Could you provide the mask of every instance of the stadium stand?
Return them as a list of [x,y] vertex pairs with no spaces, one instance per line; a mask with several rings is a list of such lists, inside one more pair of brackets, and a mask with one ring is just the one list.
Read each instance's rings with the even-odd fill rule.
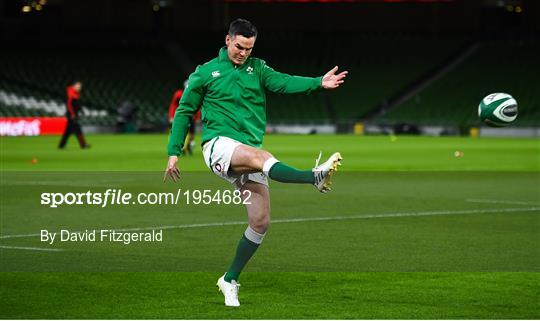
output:
[[138,117],[149,123],[166,123],[166,111],[170,98],[176,87],[182,85],[181,71],[177,70],[166,51],[158,47],[134,48],[130,47],[94,48],[54,48],[34,50],[7,50],[0,52],[0,58],[5,63],[0,74],[0,111],[3,116],[22,115],[62,115],[65,111],[64,103],[66,85],[74,80],[80,80],[84,83],[82,104],[89,113],[82,121],[99,125],[113,125],[116,118],[116,110],[121,103],[127,100],[134,104],[138,110]]
[[[320,76],[335,65],[350,71],[346,84],[338,91],[317,93],[311,96],[268,94],[268,123],[350,123],[403,87],[452,55],[467,42],[463,37],[438,37],[405,35],[401,34],[367,35],[348,33],[328,35],[318,32],[261,32],[253,55],[268,61],[269,65],[280,71],[292,74],[311,76]],[[1,51],[0,57],[5,64],[0,73],[0,113],[5,116],[12,115],[55,115],[63,113],[64,92],[66,84],[76,78],[84,82],[82,105],[90,112],[90,117],[85,117],[84,122],[100,125],[111,125],[115,122],[117,106],[128,99],[137,109],[137,117],[140,121],[151,124],[166,124],[166,110],[172,94],[182,83],[189,71],[182,70],[164,46],[157,45],[109,44],[100,46],[38,47],[41,49],[11,49]],[[223,34],[215,33],[196,37],[184,36],[177,42],[196,66],[216,56],[223,39]],[[29,104],[30,99],[37,100],[36,104]]]
[[455,125],[470,126],[479,125],[477,107],[483,97],[494,92],[504,92],[509,93],[517,99],[519,107],[519,116],[514,126],[540,126],[540,102],[537,93],[540,88],[538,80],[538,72],[540,68],[540,44],[536,41],[513,41],[499,41],[486,43],[472,56],[444,77],[435,82],[415,96],[377,120],[378,123],[391,124],[402,123],[432,125]]
[[298,99],[294,97],[272,94],[268,94],[268,118],[270,122],[322,123],[326,122],[351,123],[360,115],[369,110],[414,79],[456,52],[467,41],[462,37],[431,38],[424,36],[416,36],[396,34],[386,35],[360,35],[356,33],[334,35],[314,34],[274,33],[269,35],[262,35],[257,44],[255,55],[267,60],[275,69],[292,74],[315,76],[319,76],[335,65],[350,71],[345,85],[340,90],[316,95],[306,99]]

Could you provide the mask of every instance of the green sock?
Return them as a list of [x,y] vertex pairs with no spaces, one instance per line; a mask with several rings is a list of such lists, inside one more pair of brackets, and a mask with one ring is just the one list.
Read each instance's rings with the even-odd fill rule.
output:
[[253,255],[259,246],[259,244],[253,242],[247,239],[244,234],[237,246],[236,255],[231,265],[225,275],[224,278],[225,281],[230,282],[233,280],[238,281],[239,276],[242,270],[246,264]]
[[312,170],[306,170],[302,171],[289,166],[281,162],[277,162],[270,168],[269,173],[269,177],[274,180],[285,183],[305,183],[314,184],[314,176]]

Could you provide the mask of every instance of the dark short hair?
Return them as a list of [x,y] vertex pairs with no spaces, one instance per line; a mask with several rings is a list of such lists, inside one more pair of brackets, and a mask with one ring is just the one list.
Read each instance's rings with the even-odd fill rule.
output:
[[247,38],[256,37],[257,37],[257,29],[250,21],[243,19],[240,18],[235,20],[230,24],[228,32],[230,36],[234,36],[241,35]]

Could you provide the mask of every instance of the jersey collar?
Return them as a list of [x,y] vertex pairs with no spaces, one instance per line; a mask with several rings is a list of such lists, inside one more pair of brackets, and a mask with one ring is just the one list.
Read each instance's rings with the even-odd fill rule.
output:
[[228,58],[227,47],[225,46],[221,48],[219,52],[219,61],[222,62],[230,61],[229,56]]

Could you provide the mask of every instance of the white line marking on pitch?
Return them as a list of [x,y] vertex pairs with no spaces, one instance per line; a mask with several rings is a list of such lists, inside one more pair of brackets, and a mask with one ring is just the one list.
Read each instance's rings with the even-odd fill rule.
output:
[[44,181],[34,182],[28,183],[30,182],[25,182],[11,181],[13,182],[2,183],[3,185],[8,186],[36,186],[34,185],[43,186],[59,186],[66,187],[64,186],[75,187],[80,187],[84,188],[87,187],[92,187],[115,188],[108,184],[102,184],[86,183],[88,184],[74,182],[60,181]]
[[[314,217],[302,218],[280,219],[272,220],[270,224],[304,222],[327,221],[335,221],[346,220],[379,218],[402,217],[428,216],[447,215],[472,214],[500,213],[513,212],[517,211],[522,212],[540,211],[540,207],[529,207],[527,208],[515,208],[493,209],[458,210],[452,211],[437,211],[415,212],[403,212],[380,214],[372,214],[349,216]],[[213,227],[237,225],[244,225],[248,223],[245,221],[232,221],[230,222],[202,223],[196,224],[173,225],[165,226],[134,228],[126,228],[114,229],[114,231],[121,232],[132,232],[164,229],[183,229],[203,227]],[[0,237],[0,239],[18,238],[40,236],[37,232],[36,234],[4,235]],[[81,231],[75,233],[81,233]]]
[[503,200],[483,199],[467,199],[464,201],[474,203],[483,203],[500,204],[519,205],[532,205],[536,206],[540,205],[540,203],[521,201],[511,201]]
[[0,248],[5,249],[27,250],[38,251],[54,251],[52,252],[65,251],[62,249],[44,248],[30,247],[26,247],[10,246],[6,246],[0,245]]

